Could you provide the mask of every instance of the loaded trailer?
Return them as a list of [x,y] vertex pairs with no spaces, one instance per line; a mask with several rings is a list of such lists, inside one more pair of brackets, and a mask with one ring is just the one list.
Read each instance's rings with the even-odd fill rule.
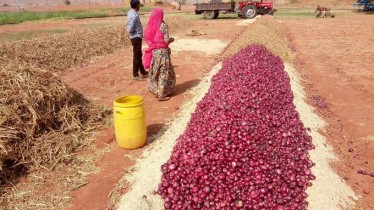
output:
[[199,3],[195,4],[195,14],[203,14],[205,19],[214,19],[218,18],[219,14],[222,13],[226,14],[227,13],[236,13],[239,17],[249,19],[256,17],[258,14],[263,15],[273,15],[276,10],[272,2],[265,2],[264,0],[256,1],[250,0],[242,1],[237,3],[233,1],[225,3],[216,1],[207,3]]

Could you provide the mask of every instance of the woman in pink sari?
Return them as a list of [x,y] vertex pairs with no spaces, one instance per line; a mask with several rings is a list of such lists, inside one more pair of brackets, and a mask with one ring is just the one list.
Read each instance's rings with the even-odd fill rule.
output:
[[146,69],[149,69],[149,77],[150,79],[148,87],[149,91],[155,94],[159,101],[164,101],[170,99],[170,95],[174,92],[175,88],[176,80],[174,69],[171,63],[170,52],[169,44],[173,42],[175,39],[169,36],[169,31],[168,26],[163,19],[164,15],[163,10],[159,8],[155,8],[152,12],[147,25],[144,35],[144,39],[148,47],[145,52],[143,60],[143,64]]

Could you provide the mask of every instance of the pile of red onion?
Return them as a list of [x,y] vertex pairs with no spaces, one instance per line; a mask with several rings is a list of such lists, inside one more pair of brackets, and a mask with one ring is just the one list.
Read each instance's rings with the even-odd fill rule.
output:
[[284,69],[283,62],[261,46],[253,45],[242,50],[231,58],[225,61],[221,70],[214,76],[211,87],[203,99],[199,102],[195,112],[192,116],[185,133],[179,137],[169,160],[162,167],[162,181],[159,186],[158,192],[164,200],[164,209],[306,209],[308,204],[306,200],[307,195],[305,191],[315,178],[310,169],[314,164],[309,158],[308,150],[313,149],[312,139],[308,134],[301,121],[293,103],[293,96],[290,86],[290,80]]

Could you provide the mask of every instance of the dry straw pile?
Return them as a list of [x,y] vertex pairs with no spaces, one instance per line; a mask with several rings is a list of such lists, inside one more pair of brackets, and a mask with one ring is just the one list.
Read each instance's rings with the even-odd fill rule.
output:
[[0,185],[16,181],[21,172],[16,170],[15,164],[22,165],[26,168],[37,166],[52,170],[60,162],[71,158],[71,154],[82,146],[87,144],[87,136],[96,128],[104,123],[105,116],[109,114],[108,110],[96,107],[76,91],[70,88],[58,78],[54,76],[52,72],[66,69],[88,61],[92,57],[110,53],[130,43],[123,26],[110,26],[96,29],[87,29],[59,35],[5,44],[0,47]]
[[224,57],[227,58],[233,55],[245,47],[252,44],[258,44],[262,45],[275,55],[280,57],[283,61],[288,62],[292,61],[293,57],[292,53],[288,46],[288,43],[286,39],[286,35],[281,23],[277,22],[273,17],[267,16],[263,16],[248,27],[239,36],[235,38],[233,42],[229,45],[224,54]]
[[[13,161],[11,163],[41,166],[50,170],[59,162],[70,158],[70,154],[84,144],[85,135],[96,128],[103,123],[104,116],[108,114],[104,109],[98,108],[93,105],[79,93],[73,90],[49,72],[38,68],[26,65],[14,64],[10,64],[1,67],[0,72],[0,161]],[[4,181],[11,181],[16,174],[8,174],[13,172],[5,167],[0,174],[0,178]]]
[[17,42],[9,43],[0,46],[0,57],[7,60],[11,60],[24,63],[31,64],[37,67],[51,71],[58,71],[66,69],[85,62],[92,57],[114,52],[116,50],[129,44],[129,38],[125,33],[124,26],[109,26],[95,29],[85,29],[57,35],[30,40],[26,40]]

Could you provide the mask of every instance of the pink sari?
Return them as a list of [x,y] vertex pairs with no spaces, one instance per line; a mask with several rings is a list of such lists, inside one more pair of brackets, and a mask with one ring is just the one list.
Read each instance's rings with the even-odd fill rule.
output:
[[143,59],[143,64],[145,68],[145,69],[149,69],[152,59],[152,52],[154,49],[167,48],[169,44],[164,42],[164,36],[160,28],[161,24],[163,21],[164,14],[162,9],[158,8],[154,8],[154,9],[151,14],[146,28],[144,34],[144,39],[148,47],[145,51],[145,53]]

